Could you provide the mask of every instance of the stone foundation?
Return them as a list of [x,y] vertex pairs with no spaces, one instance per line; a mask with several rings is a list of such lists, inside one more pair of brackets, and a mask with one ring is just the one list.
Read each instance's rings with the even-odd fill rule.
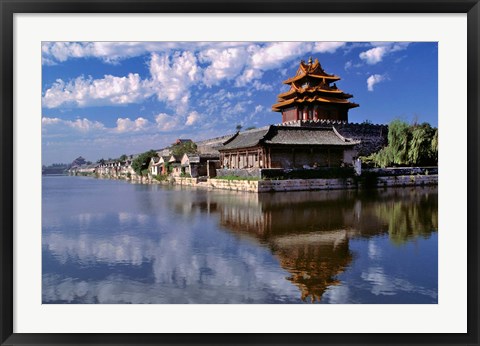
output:
[[375,188],[390,187],[427,186],[438,184],[438,175],[412,175],[408,176],[392,176],[378,177],[372,180],[361,178],[331,179],[301,179],[279,180],[263,180],[259,181],[237,180],[215,179],[208,179],[204,182],[199,181],[194,178],[176,178],[174,184],[184,186],[188,186],[212,189],[219,189],[235,191],[240,191],[257,193],[272,192],[300,191],[315,190],[325,190]]

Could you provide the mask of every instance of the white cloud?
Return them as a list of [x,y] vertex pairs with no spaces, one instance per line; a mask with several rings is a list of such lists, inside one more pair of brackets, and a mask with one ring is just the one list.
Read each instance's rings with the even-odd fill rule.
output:
[[235,86],[240,87],[246,86],[247,85],[252,82],[252,80],[261,78],[263,74],[260,70],[254,69],[246,69],[241,76],[240,76],[236,79]]
[[116,63],[129,57],[151,53],[148,65],[150,74],[148,78],[142,79],[138,73],[131,73],[124,77],[107,75],[100,79],[81,76],[69,81],[58,79],[45,91],[42,100],[44,108],[53,108],[69,106],[80,107],[107,105],[122,105],[141,102],[155,95],[159,101],[164,102],[178,114],[185,116],[189,111],[192,93],[203,88],[218,85],[222,82],[233,80],[236,87],[249,86],[258,91],[272,90],[272,86],[259,82],[265,71],[280,67],[287,62],[314,53],[332,53],[346,45],[342,42],[275,42],[263,44],[248,42],[125,42],[47,42],[42,45],[43,60],[45,64],[55,64],[74,58],[95,57],[111,63]]
[[257,105],[254,110],[254,114],[257,114],[261,112],[265,109],[265,107],[261,105]]
[[156,90],[157,99],[165,101],[171,105],[176,107],[177,111],[184,112],[189,103],[190,93],[189,87],[199,80],[201,73],[201,69],[197,64],[196,56],[191,52],[186,51],[182,53],[177,52],[171,58],[166,54],[160,55],[156,53],[152,54],[150,64],[151,82],[151,88]]
[[374,89],[374,85],[386,80],[387,79],[386,75],[375,74],[370,76],[369,76],[367,80],[367,86],[369,91],[373,91]]
[[165,52],[171,50],[181,50],[194,51],[200,49],[207,49],[210,47],[218,49],[221,48],[245,46],[251,43],[246,42],[153,42],[44,42],[42,45],[42,63],[53,64],[76,58],[87,58],[91,57],[100,59],[108,63],[117,63],[122,60],[150,53],[159,52]]
[[367,64],[375,64],[381,61],[382,61],[383,57],[387,52],[387,48],[385,47],[376,47],[364,52],[360,53],[359,57],[363,60],[367,62]]
[[322,53],[333,53],[340,48],[344,47],[347,44],[344,42],[314,42],[313,52]]
[[279,67],[286,61],[302,55],[307,51],[311,49],[311,45],[307,48],[308,43],[298,42],[276,42],[268,44],[264,47],[255,46],[250,49],[254,52],[251,57],[251,64],[253,68],[266,70]]
[[46,125],[57,124],[61,122],[62,122],[62,120],[58,118],[54,118],[42,117],[42,125]]
[[368,64],[372,65],[381,62],[385,56],[389,54],[394,52],[403,50],[407,48],[409,44],[408,42],[393,43],[377,42],[371,44],[375,46],[372,48],[359,54],[360,59],[364,60]]
[[103,129],[104,129],[104,125],[101,123],[97,121],[91,121],[85,118],[81,119],[77,119],[74,121],[64,121],[64,123],[68,126],[81,131],[83,132],[87,132],[91,130],[98,129],[96,130]]
[[210,49],[200,52],[200,60],[203,62],[210,62],[211,64],[205,69],[203,82],[208,86],[217,85],[221,81],[225,79],[232,79],[239,75],[248,60],[248,53],[243,47],[241,48],[229,48],[222,50],[214,49]]
[[193,125],[199,121],[200,119],[200,115],[198,112],[194,111],[187,116],[187,117],[185,125],[189,126]]
[[118,118],[116,123],[118,125],[115,129],[116,131],[121,133],[125,132],[138,131],[145,129],[146,129],[149,124],[148,120],[141,117],[140,117],[132,121],[128,118]]
[[86,118],[73,120],[63,120],[59,118],[42,117],[42,125],[44,126],[59,125],[63,125],[76,130],[83,132],[87,132],[93,130],[102,130],[106,128],[103,123],[96,121],[92,121]]
[[268,84],[262,83],[257,80],[256,80],[251,84],[254,90],[255,89],[257,91],[271,91],[273,90],[273,86]]
[[180,124],[180,117],[176,116],[172,116],[165,113],[161,113],[156,116],[155,117],[155,121],[158,129],[162,131],[168,131],[173,130],[178,128]]
[[90,78],[86,79],[82,76],[78,77],[74,80],[67,83],[58,78],[50,88],[45,91],[42,101],[44,106],[48,108],[55,108],[66,104],[84,107],[94,105],[113,105],[135,103],[142,101],[153,93],[147,89],[138,74],[129,73],[127,77],[116,77],[111,75],[107,75],[102,79],[95,79]]

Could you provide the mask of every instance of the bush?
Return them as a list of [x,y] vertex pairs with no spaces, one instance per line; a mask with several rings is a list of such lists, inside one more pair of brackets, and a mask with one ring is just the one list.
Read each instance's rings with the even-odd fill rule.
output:
[[168,175],[164,174],[160,175],[155,175],[154,178],[155,179],[158,181],[168,181]]

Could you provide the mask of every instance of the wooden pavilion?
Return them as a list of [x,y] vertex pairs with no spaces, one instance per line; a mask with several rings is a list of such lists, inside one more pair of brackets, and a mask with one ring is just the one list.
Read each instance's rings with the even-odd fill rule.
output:
[[339,81],[340,77],[325,72],[317,59],[313,62],[311,57],[307,64],[302,60],[295,76],[284,81],[284,84],[290,85],[290,89],[286,92],[279,94],[277,103],[272,106],[273,111],[282,113],[282,123],[301,120],[326,120],[348,122],[348,110],[359,106],[358,104],[348,101],[353,95],[345,93],[337,87],[335,82]]

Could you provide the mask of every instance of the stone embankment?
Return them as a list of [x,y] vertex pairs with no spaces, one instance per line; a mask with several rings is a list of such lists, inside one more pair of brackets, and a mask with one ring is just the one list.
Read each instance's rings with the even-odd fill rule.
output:
[[398,187],[427,186],[438,185],[438,168],[404,168],[402,169],[378,169],[365,171],[365,175],[346,178],[322,179],[250,179],[197,178],[177,177],[170,177],[164,181],[160,181],[150,176],[142,176],[133,175],[127,176],[90,174],[98,178],[126,180],[133,183],[148,184],[170,184],[190,187],[210,189],[217,189],[257,193],[283,191],[329,190],[346,189],[362,189],[375,188]]
[[353,189],[372,188],[397,187],[429,186],[438,184],[438,174],[433,175],[386,176],[373,178],[360,177],[341,179],[302,179],[280,180],[238,180],[216,179],[208,179],[205,181],[200,181],[196,178],[174,178],[174,184],[183,186],[187,186],[211,189],[218,189],[259,193],[268,192],[318,190]]

